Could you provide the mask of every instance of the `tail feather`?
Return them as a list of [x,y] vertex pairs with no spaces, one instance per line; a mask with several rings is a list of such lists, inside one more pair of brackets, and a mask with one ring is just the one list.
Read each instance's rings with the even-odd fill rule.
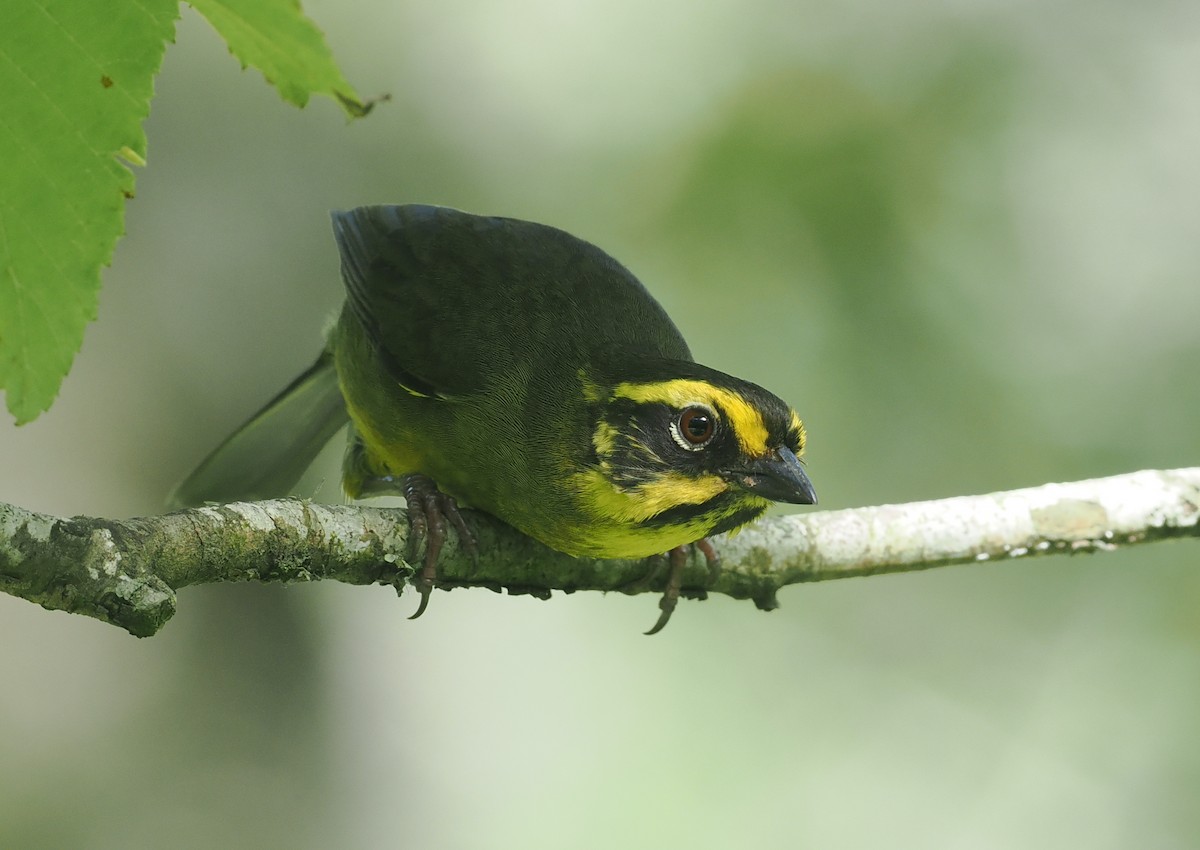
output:
[[216,448],[168,497],[168,506],[173,509],[211,502],[222,502],[280,497],[287,495],[324,446],[349,420],[339,386],[331,354],[325,351],[316,362]]

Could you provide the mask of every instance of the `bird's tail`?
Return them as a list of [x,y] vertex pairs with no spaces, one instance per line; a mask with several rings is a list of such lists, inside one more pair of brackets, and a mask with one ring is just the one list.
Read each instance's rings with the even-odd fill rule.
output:
[[280,497],[287,495],[327,442],[349,421],[330,351],[324,351],[316,362],[217,447],[168,497],[168,507],[173,509],[211,502],[222,502]]

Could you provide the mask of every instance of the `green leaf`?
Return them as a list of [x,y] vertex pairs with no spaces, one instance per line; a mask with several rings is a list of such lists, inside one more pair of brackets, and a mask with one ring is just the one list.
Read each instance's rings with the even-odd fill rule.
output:
[[[144,165],[147,144],[142,128],[153,93],[153,82],[178,15],[178,0],[0,0],[0,389],[5,390],[7,407],[19,424],[30,421],[49,407],[81,344],[85,325],[95,318],[100,269],[109,263],[123,227],[124,200],[133,196],[135,178],[126,164]],[[193,5],[219,30],[243,64],[257,65],[286,99],[302,107],[312,92],[330,94],[352,117],[366,114],[372,106],[361,101],[336,68],[320,33],[302,14],[295,0],[197,0]]]
[[328,94],[336,99],[351,117],[361,117],[370,111],[372,104],[362,102],[337,68],[321,33],[303,13],[297,0],[192,0],[191,5],[206,18],[225,40],[244,68],[250,66],[260,69],[267,81],[276,87],[284,99],[302,108],[312,93]]
[[166,42],[173,37],[177,0],[108,3],[95,0],[5,0],[0,5],[0,301],[0,387],[5,388],[7,407],[19,423],[27,422],[49,407],[81,343],[85,325],[95,317],[100,267],[109,263],[116,240],[123,231],[124,200],[134,193],[134,176],[118,157],[137,163],[145,157],[146,141],[140,125],[148,114],[154,74],[160,66]]

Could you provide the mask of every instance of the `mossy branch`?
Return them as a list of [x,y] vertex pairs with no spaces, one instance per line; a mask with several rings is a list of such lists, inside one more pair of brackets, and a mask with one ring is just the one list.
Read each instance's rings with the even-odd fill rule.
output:
[[[92,616],[141,636],[154,635],[176,611],[176,591],[189,585],[242,580],[294,582],[330,579],[356,584],[385,584],[400,590],[413,572],[403,559],[408,524],[404,510],[354,506],[325,506],[291,499],[208,507],[122,521],[86,517],[58,518],[0,503],[0,590],[55,609]],[[752,600],[762,609],[776,608],[775,591],[788,584],[1048,554],[1102,551],[1164,539],[1200,536],[1200,472],[1200,468],[1146,471],[1100,479],[943,500],[804,514],[766,520],[716,544],[722,559],[721,575],[706,590]],[[576,559],[550,550],[483,514],[470,513],[482,555],[477,564],[450,539],[439,563],[441,587],[482,586],[547,597],[552,590],[659,591],[666,571],[646,582],[646,562]],[[694,558],[684,579],[685,595],[702,596],[709,579],[703,558]]]

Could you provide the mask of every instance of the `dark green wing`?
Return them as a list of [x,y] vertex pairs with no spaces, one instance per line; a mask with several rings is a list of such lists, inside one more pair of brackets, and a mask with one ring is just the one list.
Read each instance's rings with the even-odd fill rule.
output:
[[331,354],[324,352],[316,362],[215,449],[167,498],[171,509],[213,502],[260,499],[286,496],[323,447],[348,421]]
[[640,356],[690,361],[687,345],[664,311],[630,272],[597,247],[555,228],[519,220],[472,215],[447,208],[419,205],[363,207],[333,214],[334,231],[341,254],[348,308],[368,333],[388,370],[401,384],[424,395],[468,395],[516,373],[544,373],[557,367],[577,370],[581,364]]

